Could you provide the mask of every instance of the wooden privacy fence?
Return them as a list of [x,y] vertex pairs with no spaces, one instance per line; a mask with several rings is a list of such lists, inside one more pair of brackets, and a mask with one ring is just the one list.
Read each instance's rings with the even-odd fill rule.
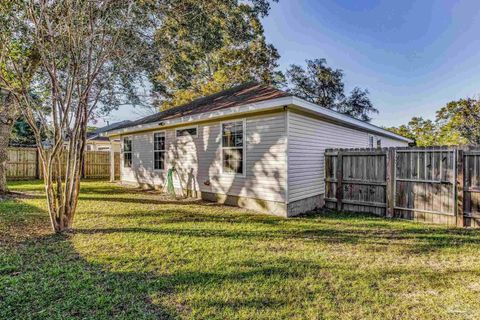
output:
[[37,150],[36,148],[8,148],[8,158],[6,168],[6,173],[7,179],[34,179],[39,177],[40,175],[38,163]]
[[401,218],[440,224],[480,227],[480,150],[473,147],[444,147],[412,148],[402,147],[400,148],[366,149],[330,149],[325,151],[325,161],[326,207],[332,209],[357,212],[368,212],[383,216]]
[[[36,148],[8,148],[8,158],[6,167],[8,180],[17,180],[38,179],[42,177],[40,160]],[[85,155],[85,161],[82,174],[82,178],[101,179],[105,179],[110,178],[110,151],[87,151]],[[115,177],[119,179],[120,173],[120,153],[116,152],[114,155],[115,167]]]

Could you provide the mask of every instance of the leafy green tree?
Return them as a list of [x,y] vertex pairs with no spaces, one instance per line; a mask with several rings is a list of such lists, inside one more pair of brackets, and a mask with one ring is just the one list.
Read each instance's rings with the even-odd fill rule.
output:
[[456,101],[452,101],[438,111],[436,116],[436,120],[440,128],[439,132],[440,140],[445,144],[472,144],[476,145],[480,144],[480,100],[468,98]]
[[451,102],[437,111],[435,121],[430,120],[426,120],[420,117],[415,117],[411,119],[407,125],[402,125],[398,127],[387,128],[387,129],[414,140],[418,146],[455,145],[471,144],[476,145],[480,144],[480,100],[476,99],[467,98]]
[[156,30],[155,45],[157,49],[157,64],[150,74],[157,100],[162,109],[190,101],[200,96],[211,94],[235,85],[254,80],[269,83],[278,83],[283,81],[283,75],[277,71],[279,55],[274,46],[266,42],[262,25],[260,19],[269,13],[270,0],[211,0],[207,1],[189,0],[169,0],[164,8],[161,27]]
[[413,117],[408,123],[407,125],[402,125],[398,127],[391,127],[386,129],[413,140],[417,146],[430,146],[437,145],[441,144],[439,138],[439,132],[437,124],[431,120],[426,120],[421,117]]
[[[57,233],[71,229],[78,202],[81,168],[85,154],[86,136],[89,121],[101,114],[107,113],[136,94],[133,90],[144,69],[144,60],[150,57],[148,50],[151,46],[151,35],[156,27],[156,1],[65,0],[59,1],[11,0],[14,9],[0,31],[0,41],[2,48],[0,59],[0,85],[20,108],[23,116],[33,131],[39,153],[52,229]],[[28,67],[30,59],[28,53],[17,54],[19,29],[23,38],[20,47],[25,52],[38,52],[38,70],[29,78]]]
[[10,143],[18,145],[35,145],[36,143],[35,136],[33,131],[27,121],[22,117],[18,118],[13,126],[12,132],[10,138]]
[[374,113],[378,113],[378,111],[373,105],[368,96],[369,93],[367,89],[363,90],[357,87],[355,87],[347,98],[340,103],[338,107],[338,111],[358,119],[365,121],[371,121],[369,114]]
[[371,121],[370,114],[379,112],[373,105],[368,96],[368,90],[362,90],[356,86],[348,97],[345,96],[343,78],[344,75],[342,69],[334,69],[328,66],[325,59],[316,59],[314,60],[306,60],[306,69],[298,65],[291,65],[287,71],[287,77],[289,84],[289,91],[293,94],[308,101],[318,104],[323,107],[335,110],[340,112],[365,121]]
[[323,107],[330,109],[336,108],[339,102],[345,98],[344,92],[343,71],[339,69],[333,69],[327,66],[326,59],[316,59],[314,60],[306,60],[306,69],[298,65],[291,65],[287,72],[287,77],[291,87],[290,92],[295,95],[301,98],[317,104]]
[[[8,148],[12,130],[20,114],[21,102],[15,100],[11,90],[17,90],[23,87],[28,88],[32,79],[40,64],[40,58],[38,50],[33,46],[24,27],[16,26],[11,23],[12,19],[18,16],[16,9],[16,5],[14,1],[0,1],[0,79],[8,79],[10,90],[7,90],[5,81],[0,81],[0,193],[4,193],[8,191],[6,176],[6,162],[8,159]],[[13,62],[20,72],[14,72],[11,67]]]

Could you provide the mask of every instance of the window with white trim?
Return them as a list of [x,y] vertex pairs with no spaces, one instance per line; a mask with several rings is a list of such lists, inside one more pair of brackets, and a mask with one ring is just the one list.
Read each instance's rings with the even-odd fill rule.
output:
[[373,148],[375,147],[377,148],[381,148],[382,142],[380,137],[372,135],[370,135],[368,136],[369,140],[369,148]]
[[369,135],[368,137],[369,141],[369,148],[373,148],[374,146],[374,137],[373,135]]
[[154,133],[154,151],[153,149],[154,157],[154,169],[157,170],[164,170],[165,168],[165,134],[164,132],[160,132],[158,133]]
[[223,172],[226,173],[239,174],[244,175],[244,146],[245,142],[244,135],[244,121],[235,121],[233,122],[222,123],[222,164]]
[[131,168],[132,166],[132,141],[131,137],[125,137],[123,140],[123,156],[124,162],[123,164],[124,168]]

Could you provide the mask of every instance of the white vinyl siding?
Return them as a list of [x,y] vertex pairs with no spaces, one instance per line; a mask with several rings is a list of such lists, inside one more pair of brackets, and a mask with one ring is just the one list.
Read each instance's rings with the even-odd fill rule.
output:
[[281,202],[286,202],[286,126],[285,111],[269,114],[249,117],[245,118],[245,176],[222,173],[221,121],[198,125],[197,137],[187,136],[177,137],[175,128],[165,130],[166,138],[166,157],[167,161],[165,171],[153,171],[153,132],[148,132],[131,135],[133,143],[133,169],[122,170],[122,181],[160,186],[164,185],[167,170],[174,166],[177,172],[174,176],[174,183],[176,188],[246,197]]
[[[324,150],[330,148],[365,148],[369,147],[369,133],[318,119],[289,111],[288,118],[288,198],[290,202],[325,193],[324,174]],[[399,146],[407,146],[405,142],[399,141],[389,138],[377,135],[381,139],[382,147]]]
[[[121,178],[124,182],[143,183],[153,186],[164,186],[167,170],[175,166],[174,182],[175,188],[253,198],[279,202],[287,202],[291,202],[324,193],[324,150],[328,148],[361,148],[368,147],[368,135],[372,133],[348,127],[290,111],[274,113],[245,117],[245,176],[222,173],[222,154],[221,123],[226,121],[214,121],[198,125],[197,136],[188,135],[177,137],[175,127],[164,130],[166,138],[165,144],[166,160],[164,171],[154,170],[153,141],[154,136],[152,131],[131,135],[133,148],[132,153],[132,168],[124,168],[122,163]],[[406,146],[405,142],[374,134],[382,139],[382,147],[399,146]],[[288,133],[288,159],[287,156],[287,131]],[[239,117],[231,120],[236,121],[243,119]]]

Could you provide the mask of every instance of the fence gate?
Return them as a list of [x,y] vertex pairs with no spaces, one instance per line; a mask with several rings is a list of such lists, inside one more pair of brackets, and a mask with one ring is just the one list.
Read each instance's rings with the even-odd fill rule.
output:
[[428,222],[452,225],[456,225],[456,214],[455,210],[456,196],[455,190],[456,176],[456,150],[445,148],[412,148],[410,149],[401,149],[395,150],[394,179],[393,191],[394,209],[394,216],[396,217],[416,220]]
[[328,151],[325,153],[326,183],[326,207],[333,209],[357,212],[368,212],[380,215],[385,215],[387,206],[387,150],[382,149],[378,150],[374,149],[368,150],[350,150]]

